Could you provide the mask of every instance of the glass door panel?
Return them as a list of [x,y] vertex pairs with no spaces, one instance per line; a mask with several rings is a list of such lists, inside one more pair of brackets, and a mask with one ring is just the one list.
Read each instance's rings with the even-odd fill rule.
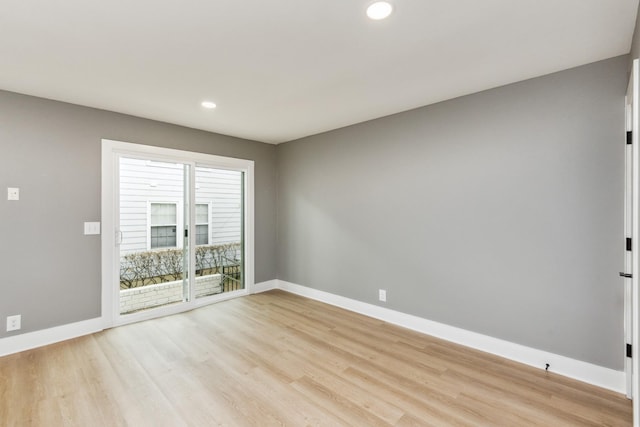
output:
[[189,297],[189,263],[188,240],[185,232],[189,221],[188,208],[189,165],[155,161],[137,158],[119,157],[119,209],[116,226],[119,232],[119,255],[120,271],[119,314],[129,314],[188,301]]
[[200,166],[196,166],[195,173],[195,297],[200,298],[244,289],[243,258],[244,232],[243,228],[244,202],[243,186],[244,178],[243,172]]

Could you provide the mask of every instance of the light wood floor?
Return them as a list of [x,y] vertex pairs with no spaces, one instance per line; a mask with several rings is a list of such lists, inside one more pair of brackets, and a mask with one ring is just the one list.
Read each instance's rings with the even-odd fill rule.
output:
[[0,426],[134,426],[304,426],[311,425],[334,426],[499,426],[632,425],[631,403],[621,395],[426,336],[356,314],[279,291],[231,300],[182,314],[126,326],[0,359]]

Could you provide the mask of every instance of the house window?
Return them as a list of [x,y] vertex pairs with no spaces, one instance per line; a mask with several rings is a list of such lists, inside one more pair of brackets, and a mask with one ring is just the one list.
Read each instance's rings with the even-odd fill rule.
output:
[[196,245],[205,245],[209,244],[209,204],[196,204]]
[[172,248],[177,247],[176,228],[177,230],[177,205],[174,203],[151,203],[150,208],[150,249],[163,248]]

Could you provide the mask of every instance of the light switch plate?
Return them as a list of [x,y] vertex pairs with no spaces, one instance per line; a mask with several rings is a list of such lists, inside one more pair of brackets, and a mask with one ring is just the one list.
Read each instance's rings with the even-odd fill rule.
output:
[[8,189],[7,187],[7,200],[14,201],[20,200],[19,199],[19,188],[13,188],[9,187]]
[[100,222],[85,222],[84,225],[84,234],[87,235],[99,235],[101,231],[100,230]]

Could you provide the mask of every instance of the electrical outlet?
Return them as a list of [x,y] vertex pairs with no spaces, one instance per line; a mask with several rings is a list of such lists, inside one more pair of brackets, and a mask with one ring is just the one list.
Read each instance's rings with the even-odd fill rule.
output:
[[379,292],[379,300],[385,302],[386,302],[387,295],[386,294],[386,290],[380,289]]
[[15,315],[11,316],[7,316],[7,326],[6,328],[7,332],[21,329],[21,315]]

